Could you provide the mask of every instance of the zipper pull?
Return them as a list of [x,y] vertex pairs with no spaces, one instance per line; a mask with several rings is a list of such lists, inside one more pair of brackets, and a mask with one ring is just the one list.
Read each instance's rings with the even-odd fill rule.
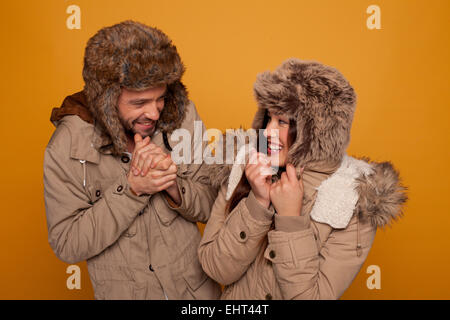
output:
[[86,187],[86,164],[85,166],[86,160],[79,160],[83,167],[83,187]]

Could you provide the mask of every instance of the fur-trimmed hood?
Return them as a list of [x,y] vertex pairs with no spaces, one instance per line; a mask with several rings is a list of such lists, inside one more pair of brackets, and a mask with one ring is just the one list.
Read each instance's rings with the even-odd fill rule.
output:
[[[159,30],[134,21],[127,21],[99,30],[88,42],[85,50],[83,76],[85,84],[84,91],[88,107],[95,121],[95,126],[108,137],[112,140],[114,154],[120,154],[126,150],[126,133],[119,119],[117,103],[122,88],[141,90],[165,84],[167,85],[167,92],[164,108],[157,123],[157,128],[164,133],[169,133],[180,127],[185,115],[185,106],[188,102],[187,91],[181,81],[185,69],[176,48],[165,34]],[[96,144],[97,148],[102,147]]]
[[[353,88],[338,70],[315,62],[308,62],[295,59],[289,59],[273,72],[265,72],[258,75],[254,87],[255,97],[258,104],[258,108],[252,124],[253,129],[263,129],[265,115],[268,109],[277,114],[283,114],[294,120],[297,126],[297,136],[288,153],[288,162],[292,163],[299,173],[301,167],[314,169],[316,164],[322,163],[337,164],[338,169],[319,185],[317,190],[326,189],[322,194],[332,195],[325,200],[331,203],[338,201],[333,195],[335,189],[342,182],[347,185],[350,194],[355,194],[350,214],[357,213],[361,219],[369,219],[373,226],[384,227],[402,215],[402,207],[407,200],[406,189],[401,183],[398,172],[390,162],[378,163],[372,162],[366,158],[360,160],[346,156],[346,149],[350,140],[351,125],[356,104],[356,96]],[[227,195],[230,195],[243,173],[243,165],[210,165],[210,182],[217,187],[228,184]],[[237,145],[242,145],[245,135],[242,130],[236,130]],[[237,153],[236,145],[222,144],[225,148],[230,147]],[[342,221],[334,225],[342,225]],[[342,199],[345,203],[348,199]],[[331,217],[330,221],[337,217]],[[224,149],[223,154],[228,152]]]
[[[369,220],[374,227],[382,228],[389,226],[403,215],[403,207],[407,200],[407,189],[402,183],[398,172],[391,162],[375,162],[365,158],[357,159],[344,155],[340,166],[337,171],[333,174],[319,186],[318,191],[321,192],[321,187],[326,197],[321,197],[333,207],[340,201],[347,202],[347,199],[337,199],[332,197],[332,193],[342,193],[342,189],[332,189],[338,186],[342,187],[339,179],[348,180],[348,191],[353,192],[357,196],[352,204],[352,210],[346,218],[342,217],[342,212],[335,212],[334,216],[330,215],[331,220],[340,221],[350,218],[353,213],[358,215],[362,221]],[[231,194],[244,173],[244,164],[214,164],[207,167],[210,184],[217,189],[225,185],[227,186],[227,195]],[[235,145],[223,143],[223,154],[227,154],[226,148],[232,148],[236,160],[238,151],[237,146],[243,145],[247,136],[242,129],[234,130]],[[352,175],[348,174],[348,167],[356,172]],[[331,188],[324,185],[331,184]],[[223,142],[226,139],[224,135]]]
[[325,161],[339,162],[343,156],[350,140],[350,133],[356,102],[356,96],[353,88],[340,72],[334,68],[316,62],[304,61],[292,58],[286,61],[272,73],[268,71],[258,75],[254,87],[254,92],[258,107],[252,126],[255,130],[262,128],[265,113],[270,110],[276,114],[283,114],[296,121],[297,127],[297,138],[289,150],[288,161],[296,166],[304,166],[312,162]]

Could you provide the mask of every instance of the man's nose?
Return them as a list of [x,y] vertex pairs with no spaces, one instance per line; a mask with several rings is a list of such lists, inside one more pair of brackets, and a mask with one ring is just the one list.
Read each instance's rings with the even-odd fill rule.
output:
[[155,102],[148,104],[145,108],[144,113],[147,118],[152,120],[156,121],[159,119],[160,113],[156,105],[156,102]]

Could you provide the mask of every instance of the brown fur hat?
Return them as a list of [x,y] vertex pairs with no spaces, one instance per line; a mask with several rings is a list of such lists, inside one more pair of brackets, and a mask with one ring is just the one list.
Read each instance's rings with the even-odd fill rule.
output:
[[262,128],[266,110],[270,110],[276,114],[283,114],[296,120],[297,126],[297,138],[289,150],[288,161],[297,166],[303,166],[311,162],[324,161],[340,162],[348,145],[350,138],[350,130],[356,103],[356,96],[353,88],[337,69],[315,62],[303,61],[293,58],[286,61],[273,72],[265,72],[258,75],[254,87],[254,93],[259,107],[253,122],[253,128],[258,129]]
[[119,154],[126,150],[126,135],[118,114],[118,99],[121,93],[121,88],[140,90],[167,84],[167,94],[164,108],[157,123],[157,128],[166,133],[170,133],[181,125],[185,115],[185,106],[188,101],[186,89],[180,80],[185,70],[176,48],[165,34],[159,30],[134,21],[126,21],[115,25],[101,29],[88,41],[85,51],[83,74],[85,84],[84,89],[89,109],[93,115],[96,123],[107,136],[113,141],[113,153]]

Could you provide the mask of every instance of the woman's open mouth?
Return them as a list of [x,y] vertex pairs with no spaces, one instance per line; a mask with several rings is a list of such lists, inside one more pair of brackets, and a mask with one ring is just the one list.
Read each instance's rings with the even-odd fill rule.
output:
[[268,142],[268,146],[267,151],[268,155],[271,155],[279,153],[283,148],[283,146],[282,145],[270,142]]

